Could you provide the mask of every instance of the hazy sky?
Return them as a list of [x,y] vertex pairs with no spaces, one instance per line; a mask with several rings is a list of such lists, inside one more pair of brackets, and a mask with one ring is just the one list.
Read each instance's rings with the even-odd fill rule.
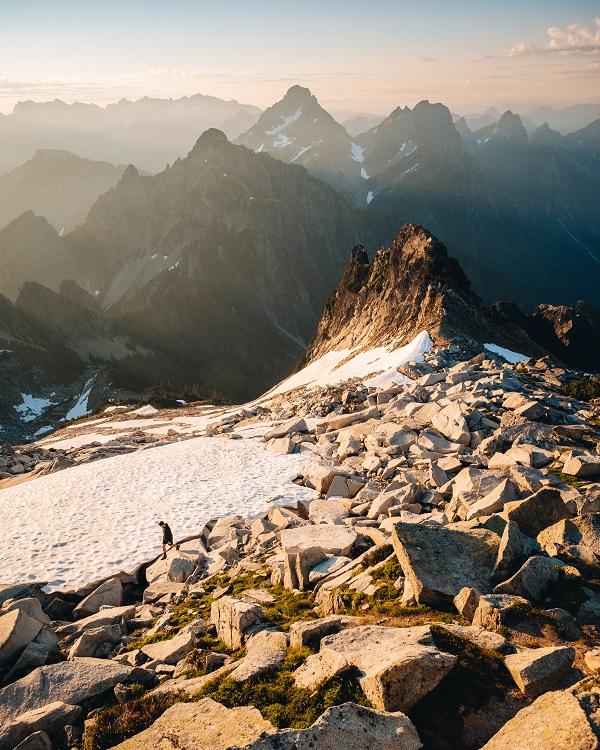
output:
[[444,102],[456,111],[467,112],[498,102],[518,107],[545,103],[560,106],[575,102],[600,102],[600,3],[596,0],[505,0],[495,2],[360,0],[306,0],[297,3],[230,0],[0,0],[0,112],[10,112],[17,101],[28,99],[39,101],[57,98],[105,104],[123,97],[136,99],[145,96],[175,97],[203,93],[265,107],[278,100],[292,83],[306,84],[329,109],[387,113],[398,104],[411,106],[423,98]]

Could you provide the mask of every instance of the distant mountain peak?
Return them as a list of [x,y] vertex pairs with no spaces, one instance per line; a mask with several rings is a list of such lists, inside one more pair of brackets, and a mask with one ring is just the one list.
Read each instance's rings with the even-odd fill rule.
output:
[[295,85],[290,87],[284,96],[283,101],[288,100],[292,100],[300,102],[307,102],[313,99],[317,100],[312,93],[308,88],[299,85]]
[[520,143],[527,143],[528,138],[526,130],[519,115],[515,114],[510,110],[507,110],[499,119],[496,124],[492,126],[491,131],[493,137],[515,144]]
[[125,170],[118,184],[129,184],[137,182],[141,179],[140,175],[137,169],[133,164],[129,164]]

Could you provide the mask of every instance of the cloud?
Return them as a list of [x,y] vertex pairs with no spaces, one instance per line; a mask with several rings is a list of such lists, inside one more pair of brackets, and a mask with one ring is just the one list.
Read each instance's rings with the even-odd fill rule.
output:
[[551,27],[547,29],[547,33],[550,38],[545,46],[539,47],[532,43],[520,42],[514,45],[509,53],[509,57],[584,55],[595,55],[600,54],[600,17],[595,17],[592,27],[577,23],[568,25],[565,29],[558,27]]

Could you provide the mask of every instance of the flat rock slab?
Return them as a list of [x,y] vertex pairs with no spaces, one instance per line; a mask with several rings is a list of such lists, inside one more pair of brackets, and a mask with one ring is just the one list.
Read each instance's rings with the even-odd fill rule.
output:
[[90,698],[114,687],[117,683],[126,681],[132,671],[132,667],[108,660],[89,658],[79,658],[74,660],[40,667],[16,682],[0,690],[0,729],[4,728],[22,714],[58,701],[66,704],[77,705]]
[[114,625],[119,623],[121,619],[128,620],[134,617],[136,609],[135,605],[119,607],[112,607],[108,609],[102,610],[97,613],[72,623],[59,627],[56,632],[61,639],[69,635],[79,634],[90,628],[97,628],[108,625]]
[[159,660],[173,666],[186,657],[194,647],[194,639],[192,633],[186,630],[183,630],[172,638],[143,646],[141,650],[146,656],[153,660]]
[[575,648],[567,647],[548,647],[536,649],[530,649],[506,656],[505,664],[520,690],[528,697],[536,697],[542,693],[556,688],[564,675],[571,669],[575,656]]
[[595,685],[586,686],[586,680],[564,691],[549,692],[537,698],[533,704],[521,710],[495,735],[483,746],[482,750],[552,750],[593,750],[598,747],[598,735],[600,725],[597,714],[597,709],[600,698],[600,689]]
[[465,587],[474,588],[483,593],[489,593],[492,589],[490,577],[495,564],[500,543],[500,536],[484,528],[474,528],[467,532],[440,527],[431,527],[418,524],[396,523],[393,528],[392,539],[395,551],[403,571],[410,583],[418,603],[433,603],[441,601],[451,601]]
[[440,651],[435,645],[429,626],[406,628],[392,628],[377,626],[360,626],[323,638],[319,653],[309,657],[294,674],[295,684],[299,687],[314,688],[324,680],[354,666],[360,670],[359,682],[366,696],[376,708],[387,711],[408,710],[422,697],[432,690],[454,665],[457,657]]
[[291,590],[298,588],[303,589],[307,587],[310,581],[310,572],[317,565],[322,562],[330,555],[345,556],[350,552],[357,538],[357,532],[353,529],[344,525],[322,524],[286,529],[281,532],[281,539],[284,556],[284,586]]
[[264,719],[258,710],[252,707],[240,707],[229,709],[208,697],[196,703],[178,703],[172,706],[149,728],[113,748],[113,750],[148,750],[152,748],[187,750],[229,750],[233,748],[247,748],[264,732],[270,733],[275,731],[273,725]]
[[45,732],[40,731],[32,734],[20,743],[14,750],[52,750],[52,742]]
[[482,649],[493,650],[503,653],[506,649],[508,644],[505,638],[498,633],[486,630],[478,626],[462,626],[457,624],[453,624],[440,623],[439,626],[459,637],[469,641]]

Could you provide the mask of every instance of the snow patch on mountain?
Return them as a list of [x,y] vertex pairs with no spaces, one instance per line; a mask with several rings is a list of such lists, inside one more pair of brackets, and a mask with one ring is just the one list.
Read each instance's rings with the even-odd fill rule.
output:
[[22,422],[28,422],[32,421],[41,415],[47,407],[54,405],[55,402],[45,398],[37,398],[30,394],[26,394],[22,393],[21,396],[23,400],[23,403],[14,407],[15,410],[22,415]]
[[356,162],[360,163],[364,161],[364,153],[365,149],[354,143],[351,143],[351,151],[352,149],[351,158]]
[[530,356],[518,353],[492,343],[484,343],[484,348],[491,352],[500,355],[509,362],[513,364],[525,360],[529,360]]
[[288,117],[282,116],[283,122],[282,124],[275,126],[270,130],[266,130],[265,133],[267,135],[275,135],[281,131],[293,122],[297,120],[300,116],[302,112],[302,107],[300,107],[294,114]]

